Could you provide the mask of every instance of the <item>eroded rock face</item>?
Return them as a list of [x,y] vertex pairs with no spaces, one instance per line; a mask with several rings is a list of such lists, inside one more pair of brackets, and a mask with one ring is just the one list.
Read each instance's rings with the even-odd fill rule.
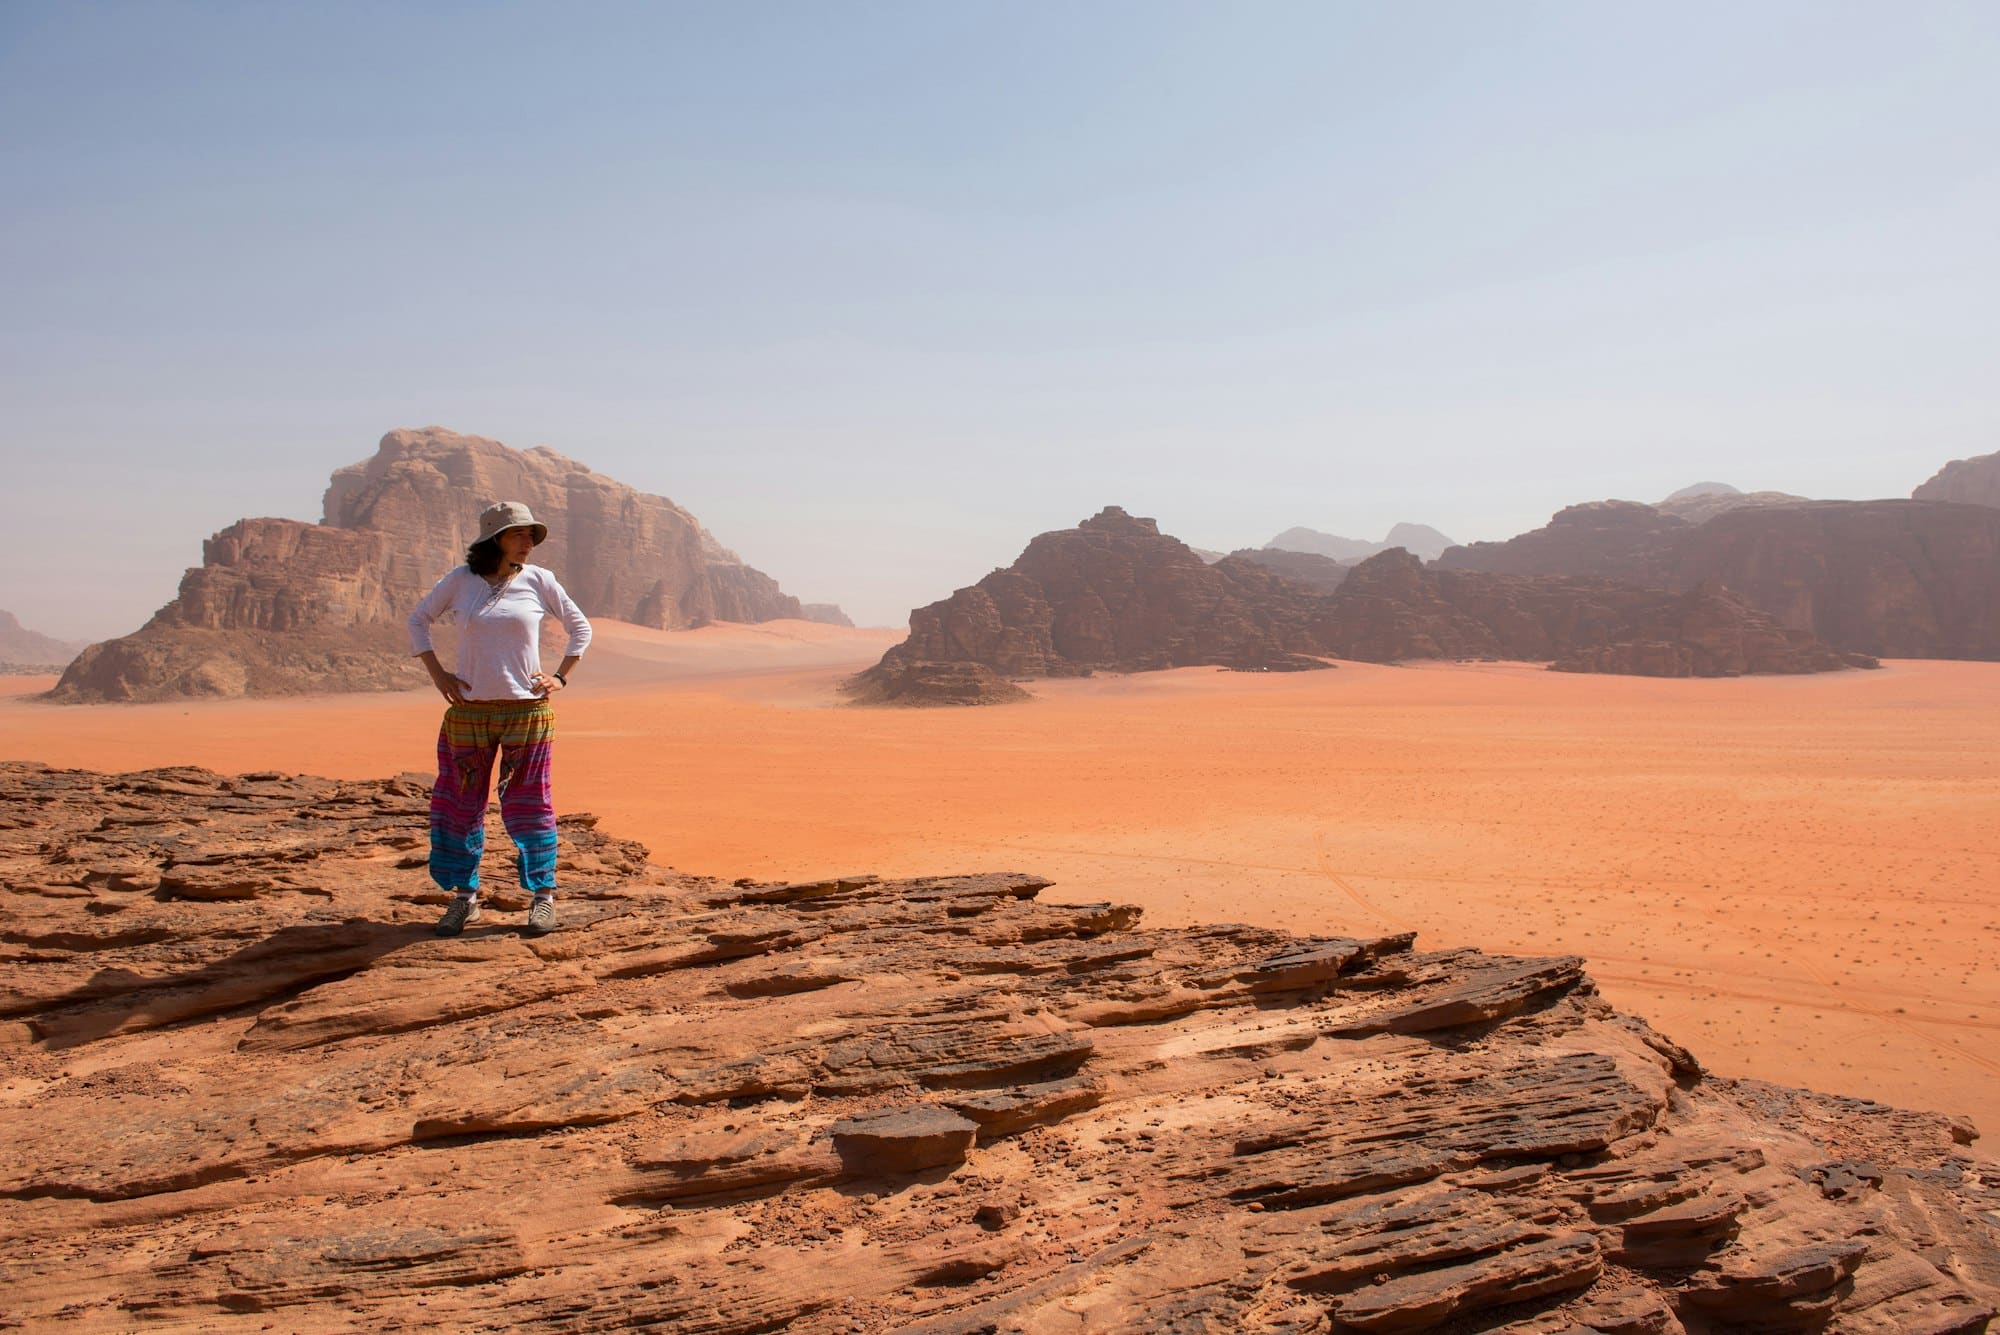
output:
[[1420,658],[1489,658],[1553,662],[1558,670],[1658,676],[1717,676],[1808,673],[1878,665],[1870,657],[1835,653],[1808,634],[1787,630],[1713,581],[1680,596],[1611,581],[1569,577],[1496,575],[1425,567],[1407,554],[1396,551],[1365,561],[1327,604],[1328,621],[1313,623],[1321,639],[1342,646],[1345,656],[1383,662]]
[[1950,1119],[1703,1074],[1689,1053],[1599,999],[1579,960],[1420,951],[1410,937],[1303,937],[1234,925],[1149,931],[1130,907],[1049,902],[1041,879],[1015,874],[732,885],[672,875],[579,815],[562,822],[563,931],[542,939],[514,934],[507,898],[460,939],[431,937],[421,775],[374,783],[171,769],[116,776],[0,764],[0,1034],[8,1046],[0,1183],[8,1319],[27,1328],[693,1330],[1305,1331],[1805,1329],[1978,1331],[2000,1297],[1999,1170]]
[[[890,703],[918,665],[940,677],[951,663],[982,667],[1005,677],[1070,676],[1097,670],[1134,671],[1202,664],[1261,671],[1323,666],[1321,656],[1384,662],[1440,658],[1547,661],[1562,658],[1570,670],[1682,675],[1834,670],[1851,664],[1804,633],[1788,631],[1718,589],[1691,603],[1673,594],[1603,579],[1516,576],[1430,568],[1401,548],[1383,552],[1343,572],[1332,591],[1289,577],[1292,563],[1317,563],[1302,574],[1320,579],[1327,559],[1287,553],[1237,553],[1210,566],[1155,524],[1112,507],[1077,528],[1036,537],[1015,564],[940,602],[912,612],[910,637],[855,681],[858,695]],[[1620,646],[1664,644],[1664,664],[1653,654]],[[1663,519],[1646,506],[1630,510]]]
[[422,684],[422,672],[409,663],[401,624],[413,605],[476,539],[478,511],[496,499],[523,500],[551,532],[534,559],[554,571],[585,612],[670,630],[719,620],[752,622],[803,615],[799,602],[714,540],[692,516],[665,498],[640,493],[544,446],[520,452],[495,441],[434,428],[389,432],[372,459],[337,470],[325,495],[322,524],[276,519],[245,519],[206,540],[203,565],[186,572],[178,596],[135,634],[87,649],[60,681],[55,698],[68,701],[160,699],[181,695],[281,694],[394,688]]
[[895,674],[912,662],[978,662],[1007,677],[1071,676],[1098,670],[1128,671],[1209,664],[1254,668],[1321,651],[1301,627],[1309,611],[1308,591],[1276,579],[1256,564],[1231,557],[1210,565],[1178,539],[1160,533],[1156,522],[1111,506],[1072,529],[1045,533],[1032,540],[1015,563],[943,601],[912,611],[910,639],[885,655],[880,671]]
[[1633,618],[1611,643],[1575,649],[1550,665],[1556,670],[1667,677],[1711,677],[1753,674],[1799,674],[1838,670],[1844,667],[1877,668],[1881,664],[1872,656],[1834,651],[1810,635],[1788,630],[1714,581],[1708,581],[1686,594],[1661,603]]
[[1915,501],[1822,502],[1778,509],[1734,511],[1708,522],[1675,555],[1668,586],[1685,589],[1717,579],[1790,629],[1808,630],[1833,647],[1885,657],[2000,659],[2000,511],[1982,507]]
[[1322,554],[1270,547],[1261,549],[1240,549],[1226,555],[1261,565],[1295,582],[1322,592],[1331,592],[1339,587],[1349,572],[1350,566]]
[[1444,569],[1519,574],[1595,574],[1682,593],[1716,580],[1790,631],[1808,633],[1838,650],[1882,657],[2000,658],[2000,513],[1984,507],[1915,500],[1856,502],[1820,501],[1729,509],[1697,525],[1630,502],[1606,502],[1563,510],[1546,527],[1507,541],[1452,548],[1437,563]]
[[1569,506],[1555,514],[1546,526],[1503,542],[1481,542],[1450,548],[1436,560],[1441,569],[1517,575],[1556,575],[1599,578],[1652,587],[1664,587],[1661,576],[1689,522],[1639,502],[1609,500]]
[[1936,474],[1913,491],[1912,498],[1917,500],[1949,502],[2000,508],[2000,452],[1949,462]]

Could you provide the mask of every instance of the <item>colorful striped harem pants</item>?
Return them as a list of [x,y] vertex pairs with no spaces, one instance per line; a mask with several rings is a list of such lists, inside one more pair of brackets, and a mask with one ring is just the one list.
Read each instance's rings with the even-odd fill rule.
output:
[[555,883],[557,828],[553,810],[551,765],[555,715],[547,699],[495,702],[469,702],[447,708],[438,739],[438,773],[430,805],[430,875],[444,890],[478,890],[489,790],[496,757],[499,762],[498,786],[503,823],[518,849],[521,886],[534,893],[551,894]]

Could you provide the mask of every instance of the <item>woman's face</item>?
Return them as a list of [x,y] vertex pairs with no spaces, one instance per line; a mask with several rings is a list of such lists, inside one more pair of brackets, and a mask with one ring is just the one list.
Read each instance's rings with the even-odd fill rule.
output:
[[503,530],[495,539],[505,561],[511,565],[526,565],[534,546],[532,528],[518,526]]

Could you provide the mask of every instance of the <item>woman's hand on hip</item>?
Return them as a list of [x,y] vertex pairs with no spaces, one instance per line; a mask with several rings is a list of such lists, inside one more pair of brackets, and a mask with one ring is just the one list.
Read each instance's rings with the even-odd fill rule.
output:
[[447,672],[440,670],[431,674],[435,686],[447,701],[455,706],[465,703],[465,692],[470,690],[470,684]]
[[552,674],[544,672],[537,672],[530,679],[530,683],[537,695],[545,698],[564,687],[561,679]]

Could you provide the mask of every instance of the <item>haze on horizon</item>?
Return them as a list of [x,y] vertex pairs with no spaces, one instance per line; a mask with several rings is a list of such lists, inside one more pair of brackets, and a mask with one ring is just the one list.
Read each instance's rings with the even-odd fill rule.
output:
[[571,8],[22,4],[0,9],[0,441],[15,580],[0,605],[43,634],[94,639],[131,631],[170,597],[205,536],[248,514],[314,519],[331,469],[367,457],[384,430],[432,424],[561,452],[682,506],[791,593],[884,625],[1011,560],[1028,538],[1116,503],[1200,547],[1255,546],[1295,524],[1367,539],[1409,520],[1469,541],[1510,536],[1580,499],[1657,499],[1699,479],[1825,497],[1905,496],[1947,460],[2000,450],[2000,7],[1975,3],[1618,6],[1280,3],[597,5]]

